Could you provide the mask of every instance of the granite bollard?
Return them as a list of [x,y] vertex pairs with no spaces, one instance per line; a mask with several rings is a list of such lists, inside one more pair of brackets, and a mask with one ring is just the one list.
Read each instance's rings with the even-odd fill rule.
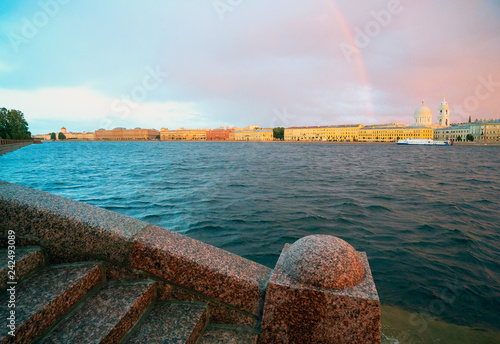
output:
[[324,235],[316,235],[303,238],[291,245],[287,244],[284,248],[268,284],[262,323],[261,343],[380,343],[380,302],[365,253],[356,251],[350,244],[336,237]]

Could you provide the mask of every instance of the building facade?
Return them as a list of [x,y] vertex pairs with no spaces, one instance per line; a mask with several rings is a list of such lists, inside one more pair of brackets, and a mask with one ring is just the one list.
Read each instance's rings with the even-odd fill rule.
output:
[[491,120],[489,121],[477,121],[470,124],[471,128],[471,133],[474,137],[474,141],[485,142],[496,142],[500,141],[500,120]]
[[241,130],[235,130],[230,133],[230,139],[236,141],[273,141],[274,139],[273,129],[245,129]]
[[376,125],[372,126],[368,126],[364,127],[359,130],[359,142],[393,142],[407,138],[414,139],[432,139],[434,129],[429,127],[421,127],[394,125]]
[[116,128],[111,130],[100,129],[95,131],[94,134],[96,140],[113,141],[120,141],[143,140],[155,140],[160,133],[158,130],[152,129],[143,129],[139,128],[131,129],[120,128]]
[[358,141],[359,130],[363,126],[359,124],[353,125],[341,125],[319,126],[291,127],[285,129],[284,138],[285,141],[321,141],[344,142]]
[[95,140],[95,133],[93,132],[80,132],[72,133],[74,132],[69,132],[65,134],[67,140],[72,140],[87,141],[91,141]]
[[176,130],[169,130],[166,128],[162,128],[160,132],[160,139],[163,141],[205,141],[207,138],[207,131],[210,129],[190,129],[180,128]]
[[485,122],[484,125],[484,131],[483,138],[484,142],[499,142],[500,140],[500,120],[495,120],[493,121]]
[[219,129],[208,130],[206,133],[206,140],[209,141],[226,141],[230,140],[230,133],[235,129],[233,128],[229,129],[225,128],[217,128]]
[[434,130],[434,140],[445,141],[449,139],[453,141],[466,141],[467,135],[472,134],[471,126],[467,126],[455,126],[444,128],[439,128]]
[[450,139],[454,141],[466,141],[469,134],[472,135],[473,141],[487,143],[500,142],[500,120],[492,120],[488,121],[478,121],[471,123],[466,123],[457,125],[447,128],[436,129],[433,137],[437,140],[445,140]]
[[[65,127],[62,127],[60,131],[60,132],[64,134],[67,140],[92,141],[95,140],[95,133],[93,132],[68,132]],[[40,135],[34,135],[33,138],[47,141],[51,140],[51,134],[49,133],[50,134]],[[56,133],[56,140],[59,140],[59,136],[57,132]]]

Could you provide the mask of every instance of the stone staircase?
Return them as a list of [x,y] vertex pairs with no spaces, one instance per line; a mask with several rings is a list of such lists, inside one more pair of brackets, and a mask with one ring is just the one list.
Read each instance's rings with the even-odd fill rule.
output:
[[[9,327],[0,326],[0,343],[127,343],[257,343],[258,334],[254,327],[240,327],[229,324],[212,323],[210,312],[217,309],[211,306],[209,302],[186,301],[186,297],[175,298],[180,294],[156,281],[147,278],[139,279],[107,263],[93,262],[78,262],[54,264],[57,260],[40,247],[20,247],[15,251],[16,275],[14,280],[9,278],[7,262],[8,253],[6,249],[0,250],[2,264],[0,272],[2,288],[0,296],[0,319],[10,319],[13,310],[15,318],[14,336],[9,334]],[[9,301],[16,305],[9,309]],[[16,291],[11,293],[9,289]]]

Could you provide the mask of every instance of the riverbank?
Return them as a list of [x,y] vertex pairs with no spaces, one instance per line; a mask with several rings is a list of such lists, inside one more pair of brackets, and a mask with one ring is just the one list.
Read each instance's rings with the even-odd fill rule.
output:
[[500,142],[461,142],[454,142],[453,145],[460,146],[500,146]]
[[11,152],[24,147],[30,145],[34,143],[33,141],[26,141],[11,143],[2,143],[5,141],[12,141],[10,140],[2,140],[2,142],[0,145],[0,156]]

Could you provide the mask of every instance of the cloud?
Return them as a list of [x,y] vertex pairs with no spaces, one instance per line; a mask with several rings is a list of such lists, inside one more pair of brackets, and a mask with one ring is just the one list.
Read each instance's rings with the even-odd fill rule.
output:
[[[121,98],[107,97],[89,88],[82,87],[78,88],[50,88],[28,91],[0,89],[0,102],[3,107],[22,110],[28,122],[36,122],[39,128],[32,128],[33,132],[43,130],[41,133],[55,129],[43,128],[43,120],[52,124],[58,122],[63,126],[74,131],[93,131],[101,127],[109,129],[116,127],[134,127],[139,126],[147,128],[160,128],[170,125],[175,127],[187,124],[195,126],[199,124],[210,124],[207,120],[198,114],[197,110],[192,104],[176,102],[139,102],[131,103],[125,112],[114,112],[112,105],[118,103],[123,104]],[[71,123],[87,123],[82,127],[72,128]]]

